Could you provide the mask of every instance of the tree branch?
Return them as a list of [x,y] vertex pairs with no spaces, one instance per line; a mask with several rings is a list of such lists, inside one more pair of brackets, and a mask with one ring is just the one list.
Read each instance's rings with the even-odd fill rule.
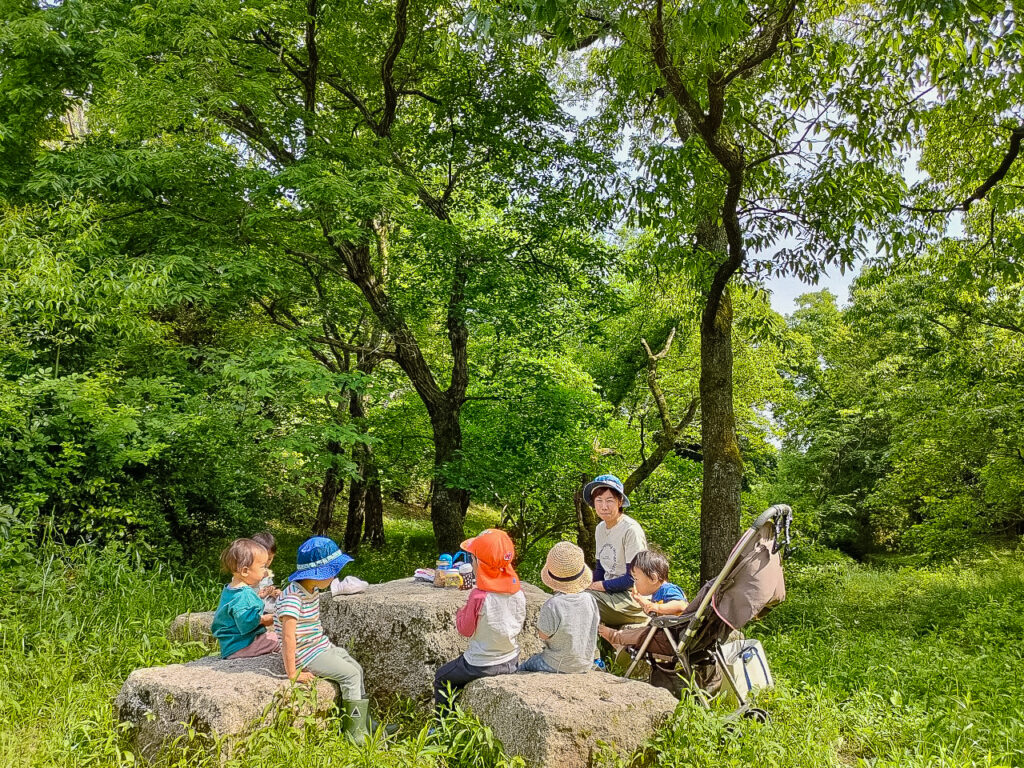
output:
[[648,386],[655,400],[662,424],[662,428],[666,434],[672,432],[673,427],[667,403],[663,392],[657,379],[657,363],[665,357],[669,351],[677,329],[673,327],[663,348],[658,354],[653,353],[645,338],[640,339],[647,354],[647,376]]
[[374,133],[379,135],[380,128],[378,123],[364,103],[355,92],[337,80],[334,75],[325,75],[322,76],[323,81],[343,96],[360,112],[368,126]]
[[962,201],[952,206],[941,208],[931,208],[911,206],[903,206],[905,210],[918,213],[947,214],[957,210],[967,212],[972,204],[981,200],[1004,178],[1019,155],[1022,141],[1024,141],[1024,125],[1013,128],[1010,135],[1010,141],[1001,163],[993,173],[988,177],[969,195]]
[[730,72],[721,79],[722,87],[726,86],[735,79],[752,71],[770,58],[777,50],[780,43],[792,20],[799,0],[790,0],[782,10],[777,23],[767,32],[763,30],[753,40],[754,50],[746,57]]
[[309,143],[313,136],[316,110],[316,93],[318,80],[319,56],[317,41],[317,26],[318,0],[307,0],[307,13],[308,17],[305,34],[305,45],[307,52],[308,62],[303,79],[305,116],[303,120],[304,133],[306,140],[305,151],[309,152]]
[[678,437],[682,432],[694,419],[699,403],[699,398],[693,398],[688,407],[686,414],[682,417],[677,425],[670,425],[671,432],[661,432],[656,437],[656,446],[653,452],[627,478],[624,483],[624,490],[627,495],[641,485],[660,465],[672,450]]
[[389,136],[391,128],[396,116],[398,97],[398,91],[394,82],[394,66],[407,37],[407,17],[409,0],[398,0],[395,13],[395,29],[393,37],[384,59],[381,70],[381,74],[384,90],[384,110],[377,133],[382,137]]
[[294,164],[297,159],[293,153],[274,139],[249,106],[241,104],[232,109],[240,115],[233,114],[230,110],[216,110],[215,115],[230,128],[235,130],[251,141],[265,149],[269,153],[271,158],[282,166]]
[[381,285],[371,266],[368,246],[354,245],[341,241],[332,234],[328,222],[321,217],[320,224],[323,236],[344,266],[349,280],[359,289],[395,346],[393,358],[407,375],[430,413],[441,406],[444,395],[426,361],[414,334],[399,311],[393,307],[390,298]]
[[652,53],[655,61],[671,94],[678,104],[685,112],[691,123],[696,127],[702,126],[706,118],[702,108],[689,92],[685,85],[668,49],[663,10],[663,0],[657,0],[655,17],[650,26],[650,31],[652,42]]

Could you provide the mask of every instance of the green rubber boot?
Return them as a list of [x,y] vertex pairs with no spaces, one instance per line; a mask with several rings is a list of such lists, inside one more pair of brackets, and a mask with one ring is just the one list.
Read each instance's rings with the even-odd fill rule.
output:
[[368,734],[369,710],[369,702],[367,698],[358,700],[346,700],[342,702],[343,713],[344,733],[354,744],[362,746]]

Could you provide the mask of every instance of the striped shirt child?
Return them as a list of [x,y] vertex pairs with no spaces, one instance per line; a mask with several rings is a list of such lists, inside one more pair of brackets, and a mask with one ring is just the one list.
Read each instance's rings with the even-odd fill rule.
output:
[[324,633],[320,618],[320,600],[319,596],[306,590],[298,581],[292,581],[277,599],[277,611],[274,618],[275,628],[281,637],[284,637],[281,622],[282,617],[293,617],[296,621],[296,637],[295,662],[297,667],[304,667],[323,652],[331,647],[331,643]]

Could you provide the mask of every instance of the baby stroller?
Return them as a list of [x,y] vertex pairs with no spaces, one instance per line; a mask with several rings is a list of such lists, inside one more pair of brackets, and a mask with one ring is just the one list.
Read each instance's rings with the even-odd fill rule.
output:
[[[759,643],[752,640],[744,641],[739,632],[752,620],[761,618],[785,599],[782,559],[789,553],[792,512],[789,506],[779,504],[770,508],[759,516],[737,542],[720,573],[704,585],[681,616],[659,616],[652,619],[647,632],[624,676],[628,679],[642,659],[650,663],[650,684],[669,689],[677,696],[688,690],[707,708],[709,699],[723,687],[738,701],[737,715],[765,721],[768,713],[749,705],[748,691],[758,684],[771,686],[771,677]],[[740,673],[747,679],[736,679]]]

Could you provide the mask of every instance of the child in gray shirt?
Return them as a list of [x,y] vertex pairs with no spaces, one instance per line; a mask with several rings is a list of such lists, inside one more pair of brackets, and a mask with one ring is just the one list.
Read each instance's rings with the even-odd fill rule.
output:
[[544,650],[523,662],[516,671],[530,672],[584,673],[592,668],[596,646],[599,617],[596,601],[587,589],[592,581],[592,573],[585,563],[583,550],[570,542],[562,541],[551,548],[541,573],[541,580],[556,593],[542,606],[537,625],[538,633],[545,646]]

